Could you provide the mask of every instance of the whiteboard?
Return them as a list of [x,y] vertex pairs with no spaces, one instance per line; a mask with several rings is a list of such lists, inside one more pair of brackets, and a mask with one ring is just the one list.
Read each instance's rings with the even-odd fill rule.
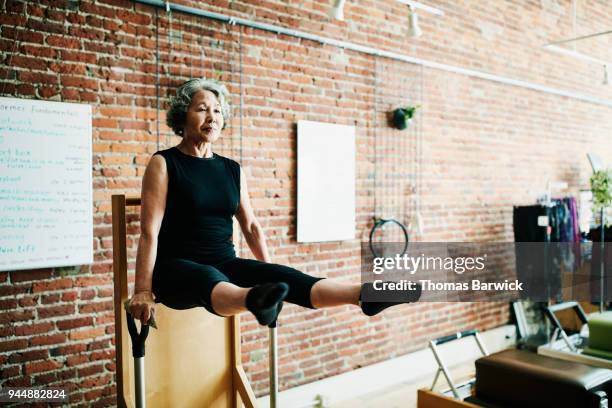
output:
[[297,242],[315,242],[339,240],[351,240],[355,238],[355,127],[349,126],[309,121],[298,121],[297,144],[297,189]]
[[92,166],[92,114],[90,105],[74,104],[0,97],[0,270],[11,270],[89,264],[93,262]]

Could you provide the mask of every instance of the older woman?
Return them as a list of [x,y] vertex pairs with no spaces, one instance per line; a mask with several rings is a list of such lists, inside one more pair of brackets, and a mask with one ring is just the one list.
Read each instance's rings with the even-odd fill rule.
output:
[[[222,316],[229,316],[249,310],[262,325],[268,325],[276,319],[284,300],[308,308],[319,308],[347,304],[360,305],[365,314],[373,315],[396,303],[360,302],[361,285],[342,283],[308,275],[287,266],[271,263],[263,230],[255,217],[250,201],[245,174],[236,161],[213,152],[213,144],[219,137],[229,118],[228,94],[224,85],[204,79],[192,79],[180,86],[167,114],[167,123],[182,140],[177,146],[155,153],[148,164],[142,181],[141,232],[137,254],[135,291],[128,307],[132,315],[144,322],[148,322],[158,301],[175,310],[202,306],[212,313]],[[247,243],[257,260],[236,257],[232,240],[232,216],[237,218]]]

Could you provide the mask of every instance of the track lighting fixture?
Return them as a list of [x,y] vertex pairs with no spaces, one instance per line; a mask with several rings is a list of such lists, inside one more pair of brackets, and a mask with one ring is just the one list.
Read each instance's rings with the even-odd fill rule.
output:
[[421,36],[423,32],[419,26],[417,10],[429,13],[440,16],[444,15],[443,11],[438,9],[415,1],[409,0],[396,0],[399,2],[408,6],[409,11],[408,32],[408,36],[414,38]]
[[408,5],[409,13],[409,21],[408,36],[414,38],[419,37],[422,35],[422,31],[419,26],[418,21],[418,15],[415,11],[412,5]]
[[344,7],[345,0],[335,0],[334,5],[329,11],[328,13],[329,17],[338,20],[343,21],[344,19],[343,7]]

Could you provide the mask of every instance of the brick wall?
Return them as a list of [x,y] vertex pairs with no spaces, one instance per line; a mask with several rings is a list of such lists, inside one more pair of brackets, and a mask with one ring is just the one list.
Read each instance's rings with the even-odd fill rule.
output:
[[[92,104],[93,110],[94,244],[95,262],[92,266],[0,272],[0,386],[63,384],[72,388],[71,399],[75,406],[104,406],[114,403],[114,328],[112,296],[110,196],[115,193],[139,193],[142,174],[152,152],[179,142],[165,127],[163,111],[174,88],[191,76],[213,77],[226,81],[233,95],[234,117],[217,151],[241,161],[249,178],[253,205],[267,235],[272,259],[316,275],[358,281],[360,240],[368,235],[374,210],[391,201],[409,219],[417,201],[410,187],[416,179],[414,163],[420,158],[418,193],[426,231],[412,238],[424,241],[512,240],[511,205],[532,203],[544,190],[548,179],[568,181],[572,192],[588,186],[589,167],[584,154],[596,150],[610,163],[612,156],[612,108],[575,99],[374,57],[282,35],[186,16],[120,0],[7,2],[0,16],[0,95]],[[421,13],[423,38],[406,39],[406,8],[393,1],[347,1],[344,22],[330,21],[325,15],[329,1],[291,3],[271,1],[191,3],[207,10],[273,24],[603,98],[612,100],[612,88],[601,86],[602,67],[550,53],[540,47],[545,41],[574,36],[570,1],[512,2],[426,2],[446,11],[444,18]],[[488,329],[508,321],[508,307],[503,304],[475,304],[417,304],[394,308],[374,318],[365,318],[353,306],[311,311],[288,304],[280,321],[280,381],[282,390],[422,348],[428,338],[465,328]],[[302,119],[356,125],[357,140],[357,235],[354,241],[311,244],[296,244],[295,121]],[[242,318],[243,363],[258,395],[267,393],[266,332],[246,313]],[[397,190],[379,189],[381,156],[380,145],[391,150],[397,142],[407,154],[398,164],[411,175]],[[612,11],[606,1],[581,1],[578,8],[576,35],[607,30]],[[403,133],[387,129],[383,115],[397,100],[423,105],[413,130]],[[612,61],[610,36],[578,44],[579,50]],[[138,232],[138,214],[130,214],[129,243],[132,268]],[[416,135],[422,135],[421,156],[417,156]],[[240,254],[251,257],[243,241]],[[160,85],[157,99],[156,72]],[[244,103],[240,111],[240,89]]]

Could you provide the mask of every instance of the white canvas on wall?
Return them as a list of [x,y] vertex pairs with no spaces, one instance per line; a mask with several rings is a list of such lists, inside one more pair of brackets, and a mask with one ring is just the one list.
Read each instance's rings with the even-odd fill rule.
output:
[[0,97],[0,270],[10,270],[77,265],[93,263],[92,166],[92,114],[90,105],[53,102]]
[[298,121],[297,136],[297,242],[314,242],[355,239],[355,127],[350,126],[308,121]]

